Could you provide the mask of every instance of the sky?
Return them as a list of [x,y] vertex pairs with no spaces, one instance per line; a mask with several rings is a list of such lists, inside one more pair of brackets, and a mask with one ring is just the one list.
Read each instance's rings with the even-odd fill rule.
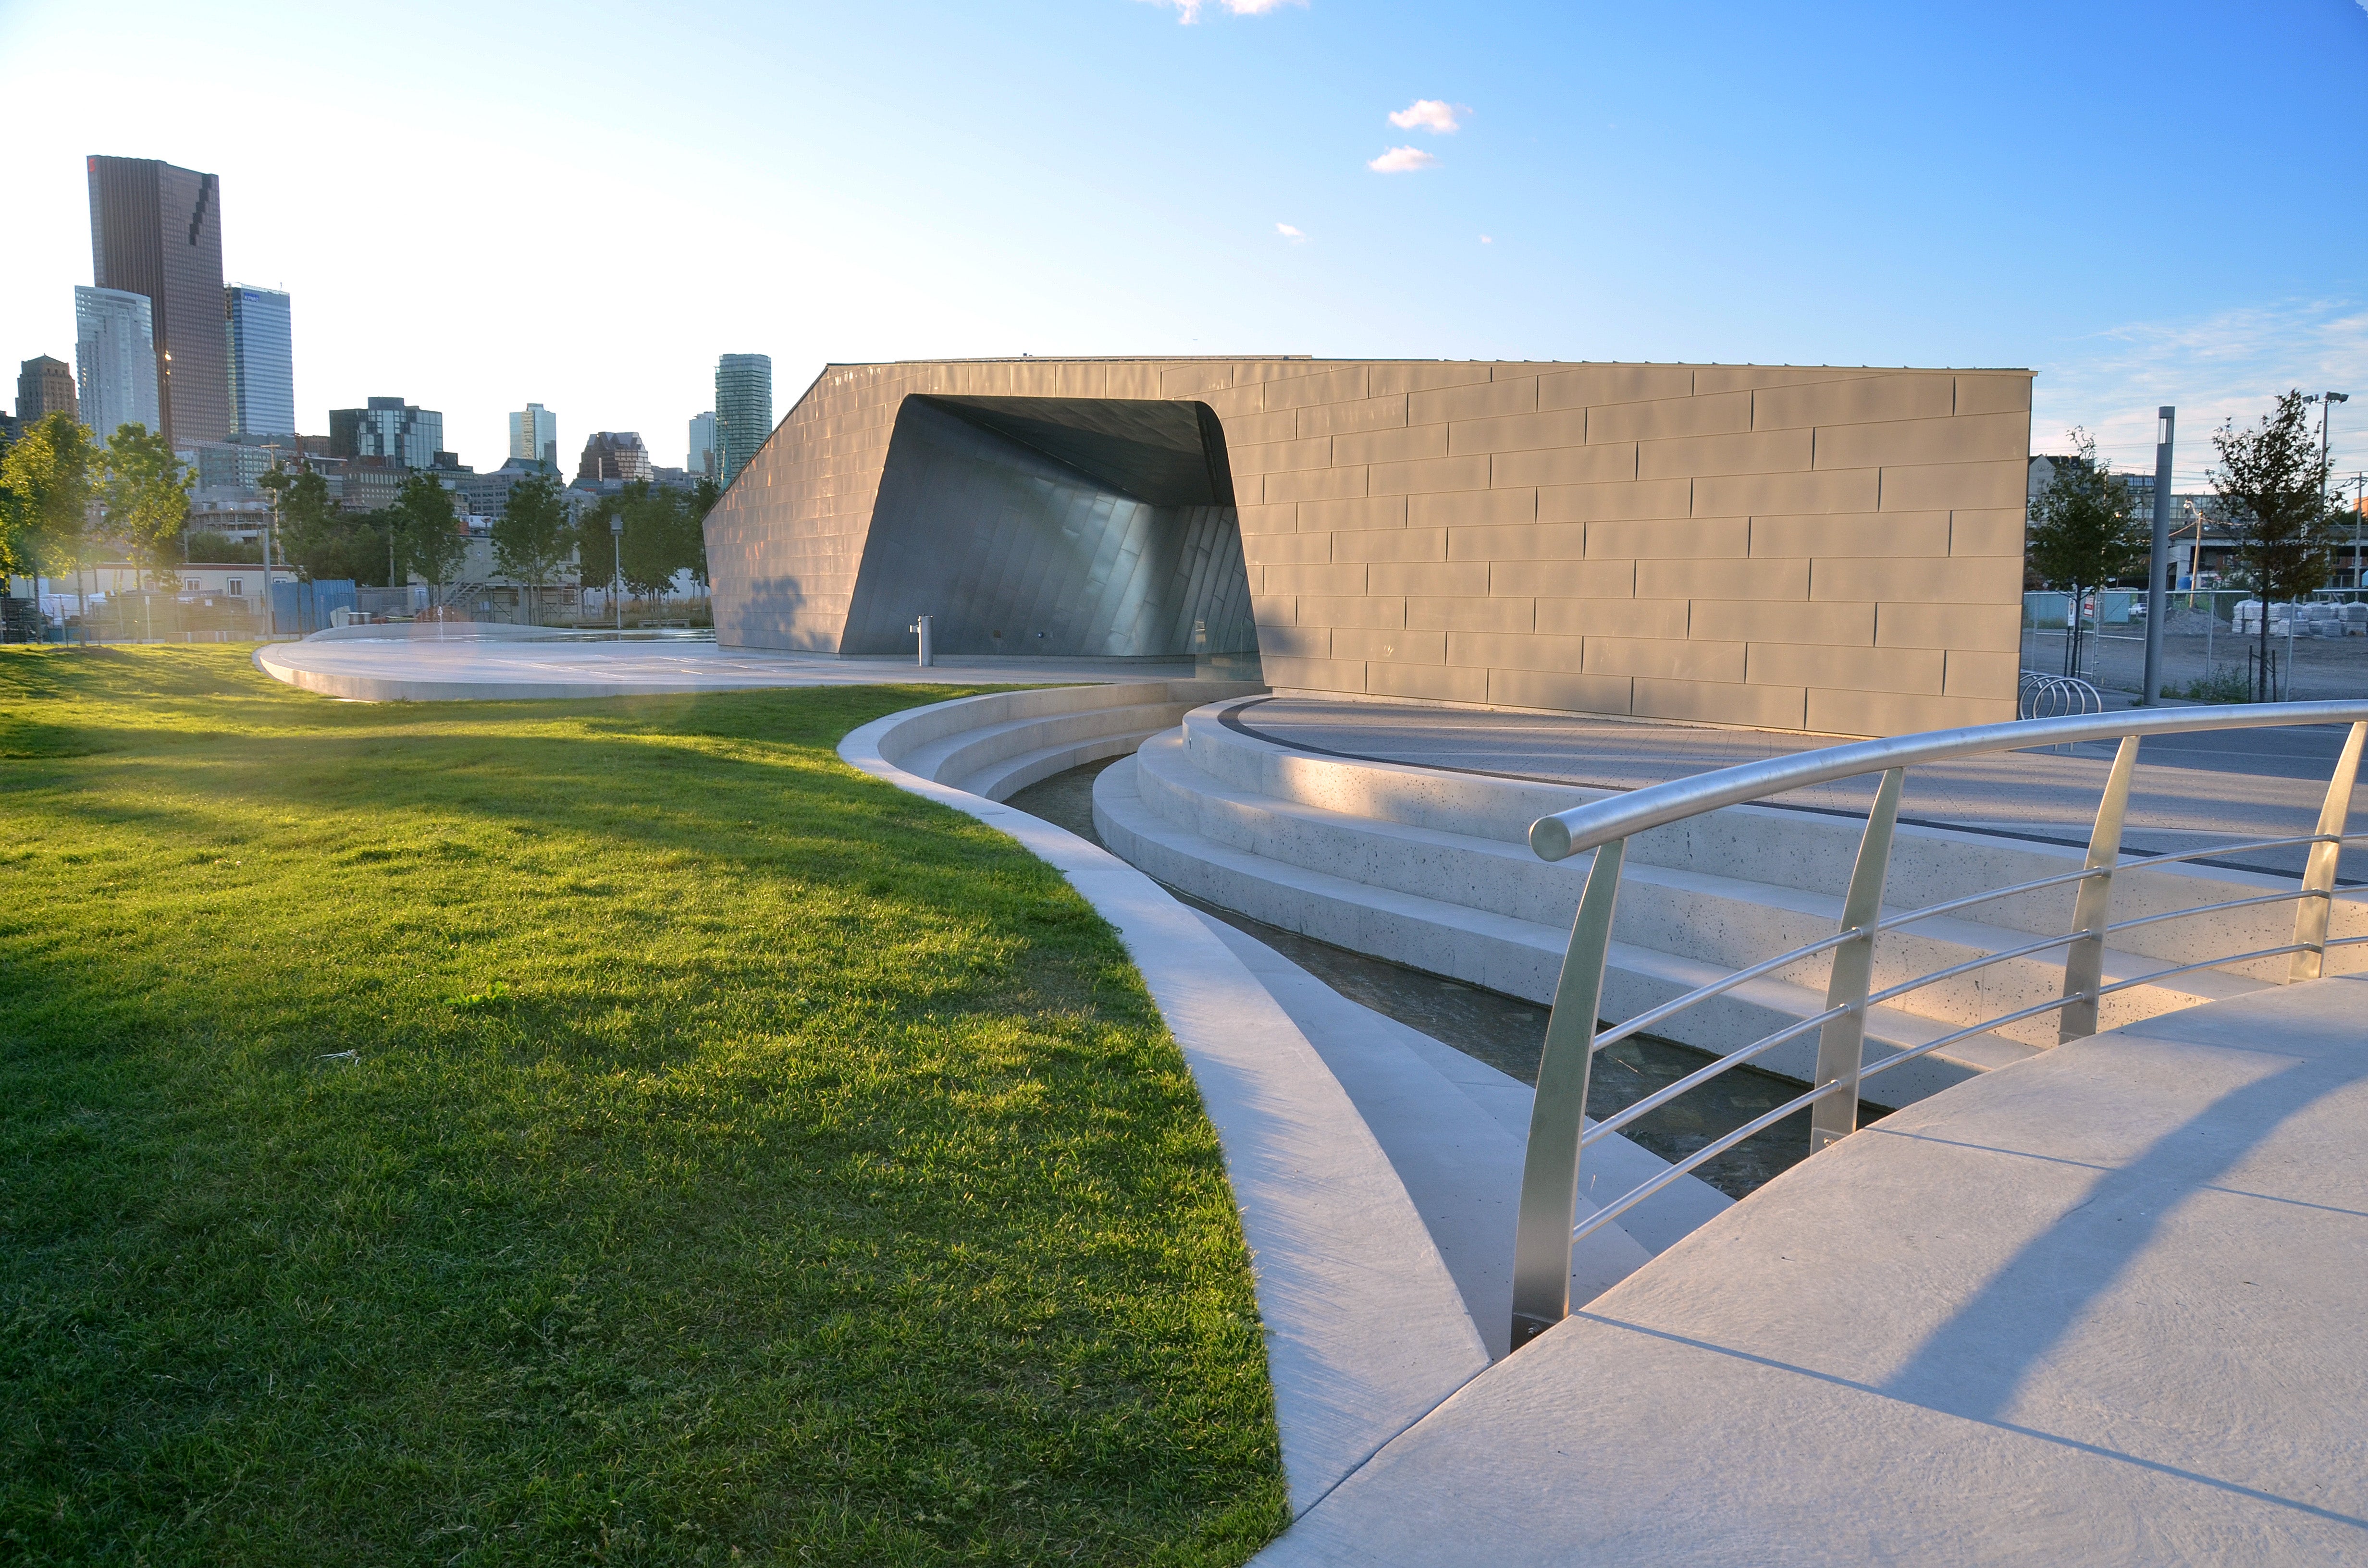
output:
[[506,413],[534,400],[556,412],[565,457],[596,429],[638,429],[661,464],[679,464],[720,352],[770,353],[779,417],[827,362],[1011,354],[1213,354],[2032,368],[2035,450],[2063,450],[2068,426],[2089,428],[2117,465],[2152,472],[2155,406],[2180,407],[2179,486],[2202,484],[2215,425],[2256,418],[2284,388],[2358,392],[2332,421],[2338,471],[2368,470],[2368,10],[2357,0],[2128,5],[1387,4],[1337,0],[1012,0],[1004,4],[465,6],[420,0],[397,7],[0,0],[0,102],[9,106],[0,259],[0,362],[73,352],[72,287],[91,282],[85,155],[154,156],[220,176],[226,277],[292,293],[299,423],[324,433],[327,409],[389,393],[444,412],[447,446],[483,470],[507,455]]

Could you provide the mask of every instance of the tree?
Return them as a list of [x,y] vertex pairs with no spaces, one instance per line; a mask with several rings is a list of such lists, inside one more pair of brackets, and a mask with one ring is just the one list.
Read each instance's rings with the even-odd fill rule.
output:
[[638,482],[628,486],[621,497],[626,525],[622,540],[624,578],[629,587],[644,599],[657,599],[670,592],[676,576],[685,564],[683,519],[688,497],[678,491]]
[[2220,461],[2210,476],[2221,517],[2233,533],[2237,574],[2261,604],[2256,699],[2269,699],[2269,606],[2296,600],[2326,585],[2339,515],[2327,500],[2328,460],[2313,432],[2302,394],[2294,389],[2280,396],[2275,408],[2249,431],[2226,423],[2213,438]]
[[188,496],[196,475],[180,462],[167,439],[137,423],[121,426],[108,437],[105,450],[102,506],[108,526],[131,554],[142,564],[150,580],[177,580],[180,535],[188,519]]
[[0,568],[9,574],[40,574],[70,562],[79,567],[99,452],[91,432],[63,412],[55,412],[28,426],[0,459]]
[[2051,585],[2068,589],[2074,606],[2067,645],[2066,674],[2078,672],[2081,629],[2079,608],[2082,595],[2129,574],[2145,572],[2151,539],[2134,516],[2128,483],[2097,458],[2094,437],[2077,427],[2067,434],[2077,454],[2070,461],[2058,461],[2048,488],[2032,504],[2027,561]]
[[368,585],[384,585],[390,575],[388,540],[393,526],[381,513],[359,517],[343,512],[330,496],[326,480],[315,471],[275,471],[259,482],[279,494],[280,557],[313,581],[347,579]]
[[505,499],[502,512],[492,528],[494,558],[501,573],[531,586],[535,593],[533,618],[539,623],[540,594],[557,567],[566,560],[576,543],[560,485],[554,476],[539,473],[513,483]]
[[689,536],[685,549],[686,565],[704,594],[710,582],[704,531],[704,520],[721,498],[722,489],[712,479],[702,477],[693,483],[687,516]]
[[183,540],[183,557],[188,562],[211,563],[260,563],[261,551],[258,543],[233,541],[225,535],[211,529],[197,529],[187,534]]
[[418,471],[406,478],[393,505],[387,509],[393,530],[399,575],[412,571],[441,587],[465,555],[466,545],[451,494],[432,473]]

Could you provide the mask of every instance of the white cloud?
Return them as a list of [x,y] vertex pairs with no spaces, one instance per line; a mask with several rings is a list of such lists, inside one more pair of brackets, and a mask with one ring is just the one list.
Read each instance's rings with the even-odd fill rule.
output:
[[[1252,16],[1267,14],[1285,5],[1305,6],[1309,0],[1216,0],[1225,11],[1237,16]],[[1171,5],[1178,10],[1179,25],[1190,25],[1198,21],[1208,0],[1151,0],[1155,4]]]
[[1454,108],[1440,100],[1418,99],[1406,109],[1391,112],[1387,118],[1392,124],[1403,130],[1424,128],[1435,133],[1452,133],[1460,129]]
[[[2214,459],[2210,436],[2226,420],[2252,425],[2285,390],[2368,392],[2368,313],[2356,300],[2293,300],[2223,312],[2208,317],[2132,323],[2063,344],[2036,365],[2032,432],[2034,450],[2061,451],[2066,429],[2078,424],[2097,434],[2100,454],[2124,471],[2152,472],[2156,407],[2165,403],[2178,407],[2174,481],[2180,490],[2199,488]],[[2336,408],[2331,430],[2338,472],[2368,467],[2368,418],[2349,417],[2360,401]]]
[[1390,149],[1367,163],[1368,169],[1387,174],[1416,171],[1435,165],[1439,161],[1433,154],[1412,146],[1402,146]]
[[[1493,244],[1493,236],[1484,233],[1479,236],[1479,243],[1485,245]],[[2368,0],[2363,0],[2363,3],[2368,3]]]
[[1274,229],[1278,235],[1295,244],[1304,242],[1307,236],[1298,228],[1288,223],[1277,222]]

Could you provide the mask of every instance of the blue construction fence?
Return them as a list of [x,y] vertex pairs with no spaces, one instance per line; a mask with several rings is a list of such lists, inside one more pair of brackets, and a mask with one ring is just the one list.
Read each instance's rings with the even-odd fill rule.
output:
[[357,601],[356,584],[353,580],[296,581],[274,580],[270,585],[274,633],[305,635],[332,626],[335,610],[354,610]]

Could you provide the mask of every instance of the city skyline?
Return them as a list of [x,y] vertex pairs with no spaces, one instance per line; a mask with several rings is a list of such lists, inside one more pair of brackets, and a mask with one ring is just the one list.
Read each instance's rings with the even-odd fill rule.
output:
[[[12,356],[65,355],[72,286],[88,278],[84,157],[134,153],[220,176],[229,270],[303,297],[306,331],[294,378],[300,426],[380,386],[404,385],[447,409],[454,447],[480,466],[505,448],[505,415],[533,392],[589,426],[669,430],[704,408],[716,354],[756,345],[776,359],[785,409],[824,364],[955,353],[1238,353],[2030,366],[2038,371],[2033,445],[2061,450],[2065,425],[2089,424],[2122,467],[2148,466],[2153,406],[2180,406],[2180,484],[2198,483],[2220,417],[2258,415],[2278,390],[2368,387],[2368,264],[2355,260],[2362,218],[2324,196],[2358,179],[2364,154],[2341,137],[2292,137],[2293,102],[2351,103],[2368,55],[2368,11],[2332,0],[2277,0],[2232,21],[2202,5],[1927,16],[1842,6],[1782,23],[1747,7],[1707,6],[1690,23],[1611,7],[1487,6],[1452,16],[1403,6],[1204,6],[1187,27],[1174,6],[1123,0],[1032,5],[992,26],[957,7],[905,5],[805,21],[727,6],[735,50],[718,62],[658,28],[630,67],[535,12],[487,17],[434,6],[383,74],[343,73],[359,22],[268,6],[233,39],[144,0],[108,18],[40,0],[0,14],[0,77],[27,130],[12,147],[19,240],[0,261],[0,342]],[[677,217],[660,232],[608,224],[597,244],[552,245],[547,212],[500,202],[472,212],[468,244],[399,229],[357,248],[286,194],[349,181],[338,150],[393,119],[426,164],[567,189],[666,188]],[[176,109],[172,84],[213,72],[268,80],[312,134],[285,149],[233,116],[199,120]],[[1177,131],[1139,111],[1148,81],[1170,95],[1264,106],[1258,115]],[[2214,112],[2133,116],[2118,82],[2196,78]],[[2231,190],[2294,222],[2210,222],[2187,215],[2203,192]],[[894,48],[912,81],[893,112],[869,93],[863,62]],[[1075,90],[1016,108],[999,85],[1048,62]],[[2351,431],[2337,412],[2338,469],[2368,468],[2368,415]],[[630,86],[636,113],[620,121],[586,108]],[[508,64],[528,46],[555,51],[522,82]],[[526,293],[482,287],[504,271],[536,277]],[[1092,213],[1084,244],[1050,213]],[[390,318],[396,300],[434,332]],[[430,43],[448,26],[472,48]]]

